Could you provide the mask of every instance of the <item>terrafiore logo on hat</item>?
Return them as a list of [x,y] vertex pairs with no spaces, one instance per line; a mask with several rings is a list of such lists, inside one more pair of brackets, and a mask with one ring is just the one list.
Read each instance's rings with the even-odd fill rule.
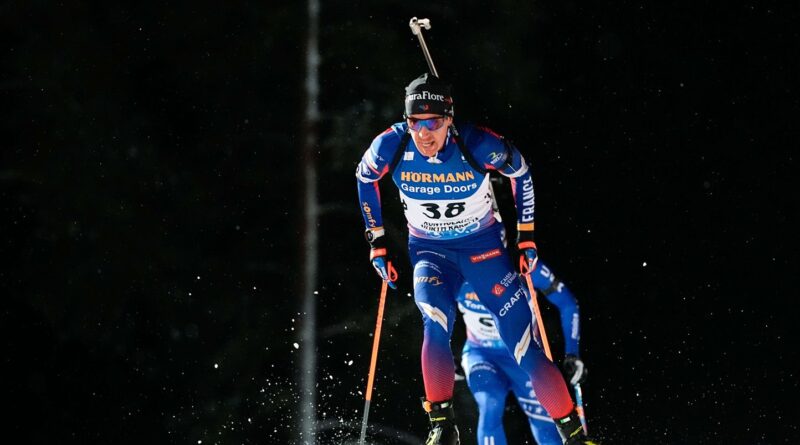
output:
[[452,102],[452,99],[446,100],[445,96],[442,94],[435,94],[428,91],[423,91],[420,93],[413,93],[406,96],[406,102],[417,100],[432,100],[449,103]]
[[428,113],[453,116],[453,101],[450,85],[434,77],[430,77],[425,73],[412,81],[405,89],[405,117],[419,113]]

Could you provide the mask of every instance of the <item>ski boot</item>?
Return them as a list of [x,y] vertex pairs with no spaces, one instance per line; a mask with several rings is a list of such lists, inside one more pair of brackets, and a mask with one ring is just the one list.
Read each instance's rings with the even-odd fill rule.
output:
[[568,416],[554,420],[558,428],[558,431],[564,441],[564,445],[601,445],[598,441],[591,439],[585,435],[577,412],[574,409]]
[[451,400],[433,403],[423,399],[423,407],[428,414],[431,424],[431,430],[424,445],[460,445],[459,432],[455,423],[455,416]]

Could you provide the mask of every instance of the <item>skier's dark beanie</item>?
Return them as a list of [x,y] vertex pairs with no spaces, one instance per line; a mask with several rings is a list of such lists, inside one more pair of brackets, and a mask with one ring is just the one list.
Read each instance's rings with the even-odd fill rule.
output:
[[427,73],[425,73],[412,81],[406,88],[405,107],[404,117],[414,114],[424,114],[426,113],[453,116],[453,102],[451,90],[451,86],[447,83]]

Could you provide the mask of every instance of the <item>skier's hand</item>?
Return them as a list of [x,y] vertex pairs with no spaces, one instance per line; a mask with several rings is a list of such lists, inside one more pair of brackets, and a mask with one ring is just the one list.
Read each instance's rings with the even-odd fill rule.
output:
[[372,259],[372,264],[378,274],[392,289],[396,289],[396,285],[395,282],[397,278],[396,272],[392,265],[391,261],[387,261],[384,256],[379,256]]
[[517,244],[519,255],[520,272],[523,274],[527,274],[531,273],[535,270],[538,260],[537,248],[535,243],[533,240],[533,231],[518,231]]
[[371,245],[370,256],[371,263],[378,274],[392,289],[396,289],[396,284],[397,274],[388,256],[388,250],[385,243],[384,232],[382,227],[375,229],[368,229],[365,233],[367,240]]
[[574,355],[568,354],[563,361],[562,368],[566,378],[571,385],[583,383],[586,379],[588,372],[584,364],[581,359]]

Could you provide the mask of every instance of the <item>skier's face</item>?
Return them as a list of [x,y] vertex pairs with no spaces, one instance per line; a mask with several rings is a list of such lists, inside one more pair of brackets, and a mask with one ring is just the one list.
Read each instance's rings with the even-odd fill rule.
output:
[[447,130],[452,122],[452,118],[448,116],[444,116],[433,114],[413,114],[406,119],[414,142],[419,152],[426,157],[430,157],[435,155],[442,148],[447,137]]

